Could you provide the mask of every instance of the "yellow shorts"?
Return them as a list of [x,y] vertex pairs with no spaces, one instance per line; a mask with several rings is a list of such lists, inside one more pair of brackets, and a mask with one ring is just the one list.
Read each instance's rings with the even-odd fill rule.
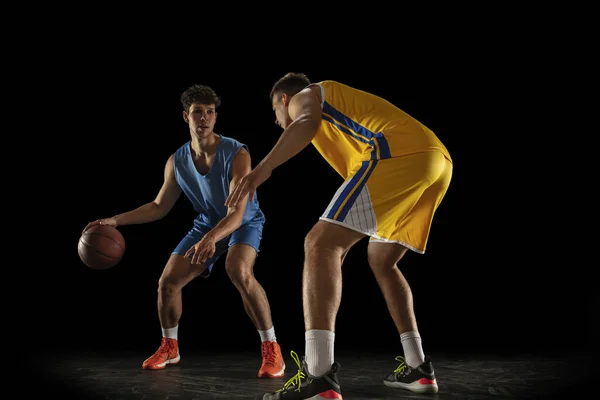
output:
[[369,236],[371,241],[398,243],[420,254],[425,252],[427,242],[434,213],[445,195],[451,181],[453,165],[440,151],[429,151],[381,160],[372,160],[363,162],[340,187],[320,219],[344,226]]

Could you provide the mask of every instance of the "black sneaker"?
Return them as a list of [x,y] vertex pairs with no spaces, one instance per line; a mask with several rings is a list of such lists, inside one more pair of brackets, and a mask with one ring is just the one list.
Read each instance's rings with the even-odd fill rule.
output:
[[404,357],[400,356],[394,358],[401,363],[384,381],[385,386],[393,388],[400,388],[409,390],[415,393],[438,393],[438,388],[431,359],[429,356],[426,356],[423,364],[413,369],[406,364]]
[[335,362],[330,371],[318,377],[313,376],[308,373],[306,362],[303,359],[301,363],[297,354],[291,350],[291,355],[298,366],[298,373],[289,380],[282,388],[275,392],[258,395],[253,399],[258,400],[342,400],[341,390],[337,376],[340,367],[339,363]]

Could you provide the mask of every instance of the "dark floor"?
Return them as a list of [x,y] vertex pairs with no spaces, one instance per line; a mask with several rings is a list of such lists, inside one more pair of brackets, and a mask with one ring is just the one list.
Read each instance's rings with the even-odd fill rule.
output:
[[[30,384],[18,398],[37,398],[36,394],[43,393],[44,397],[92,399],[251,399],[258,393],[279,389],[298,370],[290,356],[285,357],[287,366],[286,377],[278,380],[257,379],[256,374],[260,365],[260,355],[254,353],[208,354],[192,353],[182,354],[181,364],[157,371],[146,371],[139,368],[147,354],[134,352],[114,354],[100,352],[65,353],[58,356],[38,356],[23,366],[22,372],[30,375]],[[420,395],[384,387],[381,379],[396,367],[395,355],[362,352],[353,354],[346,352],[335,357],[341,363],[340,380],[344,399],[464,399],[584,399],[591,398],[591,366],[578,359],[525,356],[466,356],[432,354],[440,392],[435,395]]]

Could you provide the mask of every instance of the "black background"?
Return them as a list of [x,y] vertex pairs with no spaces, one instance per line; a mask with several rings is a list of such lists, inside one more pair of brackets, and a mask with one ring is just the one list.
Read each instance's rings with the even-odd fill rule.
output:
[[[154,352],[161,336],[156,307],[157,282],[170,253],[190,227],[195,214],[183,195],[168,216],[154,223],[119,227],[128,247],[120,265],[106,271],[91,270],[78,259],[77,242],[86,223],[127,211],[153,200],[162,185],[165,160],[190,137],[178,99],[181,92],[194,83],[210,85],[222,99],[215,131],[248,144],[254,165],[270,150],[280,134],[268,97],[272,84],[287,71],[305,72],[312,81],[332,79],[372,92],[393,102],[436,132],[454,158],[454,173],[450,188],[434,219],[426,255],[408,253],[399,266],[412,286],[417,318],[426,352],[565,354],[589,350],[592,335],[597,335],[592,269],[578,259],[582,230],[557,225],[573,217],[574,207],[553,205],[569,189],[555,186],[559,167],[544,149],[551,132],[542,128],[542,113],[553,113],[531,100],[532,93],[540,97],[537,69],[500,45],[492,53],[473,47],[418,54],[404,49],[376,53],[324,52],[318,55],[298,51],[238,46],[234,48],[201,41],[174,49],[134,40],[119,45],[98,43],[66,51],[69,61],[51,64],[55,74],[45,82],[50,88],[27,94],[55,110],[49,120],[37,122],[37,132],[43,132],[43,123],[52,127],[47,155],[51,162],[40,167],[38,183],[46,195],[33,209],[38,239],[51,247],[27,273],[20,337],[30,350],[129,349]],[[285,349],[304,350],[304,334],[301,293],[304,238],[342,182],[311,145],[279,169],[258,190],[258,199],[267,219],[255,274],[269,296],[277,338]],[[181,346],[198,349],[259,350],[259,336],[244,311],[240,297],[226,275],[222,257],[208,280],[195,280],[183,290],[183,312],[179,332]],[[383,350],[395,354],[401,349],[398,335],[366,261],[365,240],[352,248],[343,267],[343,298],[337,321],[336,351]],[[44,174],[44,168],[52,168],[54,175]],[[239,56],[245,48],[252,53]]]

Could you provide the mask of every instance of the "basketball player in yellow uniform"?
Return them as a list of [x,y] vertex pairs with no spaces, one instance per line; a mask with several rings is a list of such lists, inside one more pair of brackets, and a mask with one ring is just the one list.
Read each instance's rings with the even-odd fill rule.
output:
[[414,312],[410,286],[396,265],[408,250],[421,254],[425,252],[433,216],[449,187],[453,166],[449,151],[430,129],[385,99],[335,81],[324,81],[312,84],[304,74],[288,73],[276,82],[271,91],[272,104],[277,121],[284,131],[272,150],[250,173],[240,180],[225,203],[234,204],[248,194],[252,197],[258,186],[268,179],[273,169],[287,161],[311,143],[344,180],[320,219],[305,238],[305,260],[303,276],[303,301],[305,324],[305,359],[298,373],[278,392],[258,395],[255,399],[342,399],[338,378],[339,365],[334,359],[334,327],[341,298],[342,282],[341,267],[344,257],[352,246],[365,237],[369,237],[368,260],[401,338],[404,357],[397,357],[400,364],[384,381],[385,386],[405,389],[419,393],[436,393],[438,388],[430,356],[424,355]]

